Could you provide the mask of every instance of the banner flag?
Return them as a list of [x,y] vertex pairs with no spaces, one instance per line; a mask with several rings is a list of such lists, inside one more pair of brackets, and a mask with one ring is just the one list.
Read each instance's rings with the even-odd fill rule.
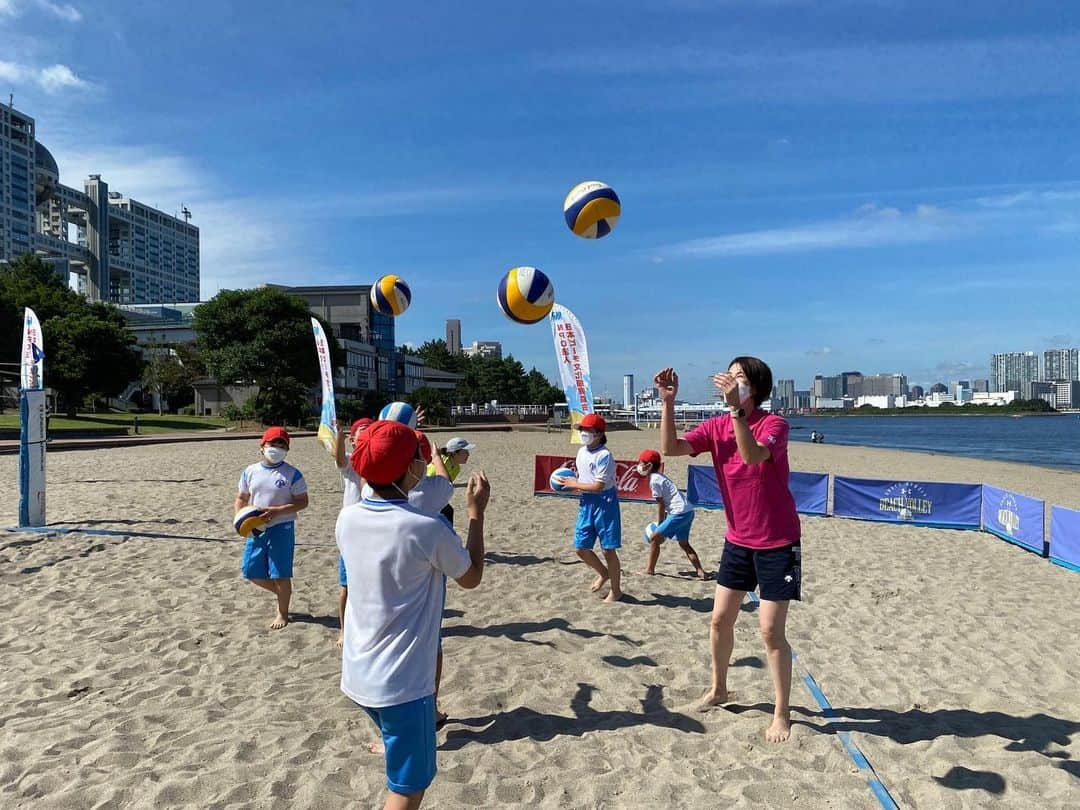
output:
[[1045,556],[1046,552],[1044,533],[1045,506],[1042,500],[983,484],[981,513],[984,530],[1008,541]]
[[566,397],[571,423],[571,443],[581,444],[576,426],[586,414],[594,411],[591,377],[585,333],[576,316],[565,307],[555,303],[549,316],[562,387]]
[[334,456],[337,433],[337,423],[330,352],[322,325],[316,318],[312,317],[311,321],[320,368],[321,377],[322,407],[319,427],[317,433],[318,439],[329,453]]
[[1080,511],[1065,508],[1058,506],[1052,506],[1051,513],[1049,559],[1053,562],[1076,571],[1080,571]]
[[25,308],[23,324],[21,363],[21,389],[33,389],[44,388],[44,345],[43,336],[38,318],[32,309]]
[[928,526],[963,529],[981,529],[981,484],[968,484],[845,478],[838,476],[834,478],[833,516],[877,521],[902,522]]
[[[637,460],[616,460],[616,485],[619,501],[627,501],[656,503],[650,489],[648,478],[640,475],[636,472]],[[576,471],[576,458],[560,456],[536,455],[534,465],[534,495],[570,497],[577,498],[580,494],[576,492],[556,492],[550,488],[550,477],[553,472],[561,467],[568,467]]]
[[[797,511],[804,514],[817,515],[827,515],[828,487],[829,474],[805,472],[791,472],[789,482],[789,487],[795,500]],[[717,482],[715,470],[712,466],[698,465],[690,465],[688,477],[688,501],[693,505],[708,509],[723,509],[722,497]]]

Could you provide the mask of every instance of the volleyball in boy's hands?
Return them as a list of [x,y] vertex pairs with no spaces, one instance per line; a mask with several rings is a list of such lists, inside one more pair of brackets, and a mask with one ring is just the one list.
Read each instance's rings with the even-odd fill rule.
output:
[[651,542],[653,534],[656,532],[658,525],[656,522],[649,522],[645,527],[643,531],[644,542],[647,544]]
[[598,239],[610,233],[618,221],[621,211],[621,204],[618,196],[611,187],[600,181],[587,181],[578,184],[571,189],[564,201],[564,217],[569,228],[577,236],[588,239]]
[[406,425],[412,429],[416,429],[418,421],[416,410],[409,403],[398,401],[390,403],[383,407],[378,416],[379,420],[392,421],[396,421]]
[[389,274],[380,277],[371,288],[370,299],[373,307],[382,314],[393,316],[398,316],[404,313],[411,303],[411,291],[408,285],[400,276]]
[[523,324],[535,324],[547,318],[554,304],[555,298],[554,288],[549,278],[537,268],[526,266],[511,268],[501,281],[497,293],[497,302],[503,313],[512,321]]
[[567,492],[567,487],[562,483],[563,479],[574,478],[576,474],[573,470],[567,467],[560,467],[551,473],[549,480],[549,484],[552,490],[558,492]]
[[236,531],[242,538],[259,537],[270,517],[262,508],[249,505],[242,508],[235,514],[233,526]]

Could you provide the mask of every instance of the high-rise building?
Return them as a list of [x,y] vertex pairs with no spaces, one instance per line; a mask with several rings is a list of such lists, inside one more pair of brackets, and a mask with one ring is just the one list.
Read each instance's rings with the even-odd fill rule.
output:
[[909,395],[912,400],[916,400],[923,399],[925,395],[925,392],[922,386],[918,385],[911,386],[909,391]]
[[860,383],[862,396],[903,396],[908,393],[906,376],[902,374],[877,374],[861,377]]
[[448,351],[452,355],[460,355],[462,350],[461,341],[461,321],[458,319],[448,319],[446,322],[446,342]]
[[1054,383],[1054,407],[1060,410],[1069,409],[1069,410],[1080,409],[1080,381],[1076,380],[1069,381],[1061,381]]
[[779,379],[774,387],[773,396],[777,408],[782,409],[790,409],[795,408],[795,383],[793,379]]
[[624,374],[623,379],[623,408],[633,408],[635,400],[634,378],[633,374]]
[[1047,381],[1068,381],[1080,379],[1080,349],[1073,348],[1071,349],[1052,349],[1044,352],[1044,368],[1043,379]]
[[843,396],[843,379],[840,375],[830,376],[815,375],[813,384],[812,395],[817,399],[841,399]]
[[0,263],[30,252],[40,255],[67,278],[72,272],[78,276],[77,287],[92,300],[103,300],[121,304],[160,304],[199,301],[199,229],[189,223],[190,212],[183,210],[183,220],[110,190],[100,175],[90,175],[80,190],[60,184],[58,164],[45,146],[36,140],[34,119],[0,102]]
[[841,381],[841,389],[844,396],[856,398],[865,393],[862,386],[863,376],[861,372],[857,371],[849,371],[840,373]]
[[1021,398],[1029,398],[1031,391],[1030,383],[1039,380],[1039,360],[1037,355],[1032,351],[993,354],[991,360],[991,382],[992,390],[996,392],[1011,391],[1019,391]]
[[972,381],[972,389],[973,393],[988,393],[990,390],[990,381],[986,379],[977,379]]
[[1056,407],[1055,400],[1057,391],[1056,387],[1056,383],[1036,380],[1028,383],[1028,389],[1021,394],[1023,398],[1029,400],[1034,400],[1041,399],[1047,402],[1052,407]]

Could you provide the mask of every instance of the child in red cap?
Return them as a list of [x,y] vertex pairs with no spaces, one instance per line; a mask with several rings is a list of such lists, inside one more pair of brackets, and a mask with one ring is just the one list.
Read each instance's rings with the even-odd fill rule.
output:
[[295,514],[309,505],[307,485],[300,471],[285,461],[290,442],[289,434],[283,427],[275,426],[265,430],[260,442],[261,461],[250,465],[243,470],[234,507],[234,513],[249,505],[258,507],[270,516],[262,534],[247,539],[242,564],[242,575],[256,585],[275,594],[278,611],[269,629],[280,629],[288,625],[295,540]]
[[691,563],[699,580],[706,580],[706,574],[694,549],[690,546],[689,537],[694,517],[694,511],[672,480],[659,472],[661,457],[657,450],[647,449],[638,454],[637,474],[648,479],[651,493],[656,500],[658,511],[657,522],[648,524],[645,530],[645,542],[650,545],[647,567],[640,572],[647,575],[655,575],[655,567],[658,560],[661,544],[670,537],[677,541]]
[[[610,592],[605,598],[606,603],[621,600],[621,567],[618,550],[621,546],[621,519],[616,487],[616,463],[606,445],[606,421],[596,414],[588,414],[576,425],[584,445],[578,452],[576,460],[577,477],[561,479],[565,487],[581,493],[578,521],[575,528],[574,546],[579,557],[596,572],[597,576],[591,586],[592,592],[598,592],[610,580]],[[602,563],[593,549],[598,538],[606,560]]]
[[445,518],[427,513],[410,503],[409,493],[425,475],[426,463],[420,437],[403,423],[378,420],[361,433],[350,461],[356,471],[372,489],[371,496],[342,510],[336,525],[336,539],[349,573],[350,589],[342,657],[341,691],[363,708],[381,730],[389,792],[385,808],[417,808],[436,773],[435,700],[436,661],[447,576],[468,590],[481,584],[484,564],[483,520],[491,489],[482,471],[472,474],[465,490],[470,530],[465,548]]

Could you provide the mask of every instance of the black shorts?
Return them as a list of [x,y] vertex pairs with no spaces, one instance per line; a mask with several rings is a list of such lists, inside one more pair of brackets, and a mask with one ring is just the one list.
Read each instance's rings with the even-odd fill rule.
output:
[[748,548],[725,541],[723,552],[716,580],[718,585],[737,591],[752,591],[759,587],[760,599],[771,601],[801,600],[801,547],[799,543],[774,549],[758,550]]

